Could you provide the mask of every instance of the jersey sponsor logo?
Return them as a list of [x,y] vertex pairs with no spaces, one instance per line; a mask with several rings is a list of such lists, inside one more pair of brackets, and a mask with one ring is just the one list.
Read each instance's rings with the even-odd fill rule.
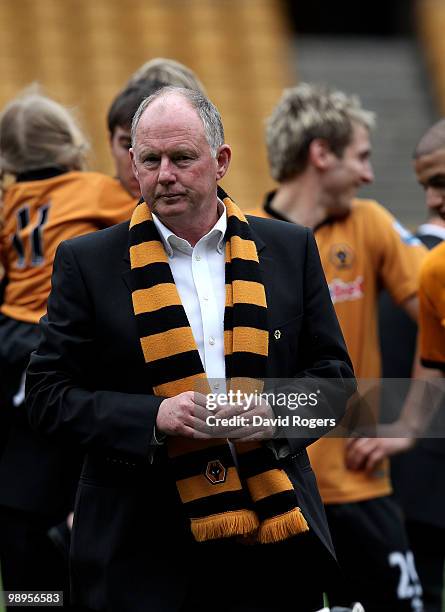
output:
[[338,278],[334,278],[328,285],[333,304],[347,301],[354,301],[364,297],[364,281],[363,276],[358,276],[354,281],[346,282]]
[[355,258],[353,250],[346,244],[336,244],[331,247],[330,251],[329,256],[330,261],[339,269],[346,269],[351,268]]
[[421,246],[422,242],[408,230],[396,220],[393,223],[393,227],[399,235],[404,243],[410,246]]

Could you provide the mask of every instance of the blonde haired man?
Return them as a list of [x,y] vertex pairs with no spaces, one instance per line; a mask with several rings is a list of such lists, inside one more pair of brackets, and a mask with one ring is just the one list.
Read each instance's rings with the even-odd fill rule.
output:
[[[385,285],[395,301],[415,317],[417,306],[417,284],[416,275],[423,252],[421,245],[382,206],[372,201],[355,199],[358,188],[372,182],[374,177],[370,159],[371,149],[369,133],[374,124],[374,114],[362,108],[357,97],[323,87],[304,83],[285,91],[267,124],[267,145],[272,176],[279,182],[278,190],[267,195],[263,209],[252,212],[304,225],[313,229],[333,301],[357,377],[373,379],[380,377],[380,358],[378,346],[376,301],[380,285]],[[350,441],[332,438],[318,441],[309,450],[327,512],[336,552],[349,583],[347,589],[334,584],[330,596],[330,604],[346,604],[359,599],[367,611],[404,611],[419,609],[421,591],[398,511],[390,496],[391,490],[386,456],[409,446],[411,439],[360,438]],[[400,587],[408,572],[407,589]]]

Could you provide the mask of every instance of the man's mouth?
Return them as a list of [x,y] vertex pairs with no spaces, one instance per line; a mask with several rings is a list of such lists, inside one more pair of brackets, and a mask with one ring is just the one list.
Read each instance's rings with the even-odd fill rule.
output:
[[165,194],[161,194],[156,197],[157,200],[161,199],[173,201],[178,199],[184,196],[184,194],[180,193],[169,193]]

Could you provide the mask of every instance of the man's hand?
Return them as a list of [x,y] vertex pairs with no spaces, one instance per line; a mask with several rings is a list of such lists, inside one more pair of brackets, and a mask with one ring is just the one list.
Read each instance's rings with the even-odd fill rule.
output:
[[205,396],[192,391],[188,391],[164,400],[160,404],[156,420],[156,426],[159,431],[167,435],[191,438],[209,439],[213,436],[209,432],[209,428],[206,423],[206,419],[210,412],[205,407]]
[[[345,459],[346,467],[351,470],[362,470],[369,474],[373,472],[381,461],[387,457],[406,451],[413,447],[416,439],[406,436],[404,437],[394,437],[372,438],[364,437],[348,439],[346,445]],[[391,428],[391,424],[386,427]],[[388,434],[390,433],[390,429],[388,429]]]
[[[216,414],[217,418],[229,418],[233,416],[238,416],[243,419],[241,426],[236,426],[225,434],[232,440],[245,441],[272,439],[277,429],[273,422],[276,416],[268,403],[260,397],[253,405],[252,403],[246,411],[246,404],[234,404],[222,407]],[[255,425],[253,417],[257,417]]]
[[[273,438],[276,428],[271,421],[275,416],[270,406],[260,398],[246,410],[246,404],[242,403],[221,404],[210,410],[207,406],[207,399],[205,395],[190,391],[164,400],[160,405],[156,421],[156,426],[159,431],[167,435],[201,439],[220,438],[227,438],[247,441]],[[254,425],[253,416],[259,417]],[[228,420],[236,417],[229,426]]]

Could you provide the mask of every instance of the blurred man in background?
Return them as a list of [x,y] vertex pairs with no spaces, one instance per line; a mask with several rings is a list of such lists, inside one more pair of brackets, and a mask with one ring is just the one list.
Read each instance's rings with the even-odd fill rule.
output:
[[[374,176],[370,160],[371,150],[369,133],[374,124],[374,114],[361,108],[358,98],[305,83],[284,92],[267,125],[267,147],[272,176],[279,182],[279,189],[267,195],[263,208],[252,213],[301,224],[313,228],[336,311],[358,379],[376,379],[380,377],[380,359],[377,330],[377,296],[381,285],[386,286],[394,299],[414,318],[417,313],[417,273],[422,255],[422,246],[383,207],[372,201],[355,199],[360,186],[373,182]],[[411,438],[394,438],[322,439],[311,446],[309,450],[325,505],[337,555],[348,582],[347,588],[333,584],[329,597],[330,603],[346,605],[355,600],[361,601],[368,612],[421,610],[421,588],[417,578],[399,510],[392,498],[387,455],[406,449],[413,443]],[[407,429],[411,432],[411,418],[414,408],[411,404],[407,409]],[[405,589],[401,588],[406,578],[408,565],[410,569]]]
[[[401,504],[405,515],[405,522],[424,593],[425,612],[442,612],[443,579],[445,556],[445,515],[443,510],[445,502],[445,446],[443,438],[421,438],[411,451],[392,458],[391,470],[395,493]],[[417,228],[416,235],[428,249],[434,249],[445,239],[445,120],[442,119],[427,130],[416,146],[414,157],[414,167],[418,181],[425,191],[425,201],[428,213],[428,221]],[[384,295],[380,303],[380,330],[382,353],[383,377],[391,379],[402,379],[409,378],[415,356],[416,336],[416,325]],[[427,289],[420,292],[422,311],[420,323],[426,318],[429,323],[421,329],[422,355],[426,365],[443,369],[441,358],[444,344],[443,327],[440,322],[440,304],[434,304],[438,295],[428,296],[434,281],[430,280]],[[428,277],[433,274],[443,255],[443,246],[441,254],[436,250],[427,261],[424,275]],[[430,431],[441,431],[439,422],[434,419]],[[393,401],[393,397],[383,393],[382,402]]]
[[0,171],[14,177],[3,191],[3,223],[0,232],[0,255],[4,263],[7,281],[4,299],[0,309],[0,408],[2,419],[3,452],[0,458],[0,553],[4,583],[6,590],[41,589],[66,590],[67,586],[66,568],[47,532],[55,525],[65,519],[72,507],[75,490],[73,478],[79,475],[80,458],[75,449],[47,444],[30,429],[24,407],[24,378],[29,355],[39,342],[39,319],[44,315],[51,284],[52,265],[56,249],[62,240],[104,228],[127,219],[136,202],[111,178],[102,174],[84,171],[86,164],[87,141],[70,112],[55,101],[31,89],[12,100],[5,108],[0,118]]

